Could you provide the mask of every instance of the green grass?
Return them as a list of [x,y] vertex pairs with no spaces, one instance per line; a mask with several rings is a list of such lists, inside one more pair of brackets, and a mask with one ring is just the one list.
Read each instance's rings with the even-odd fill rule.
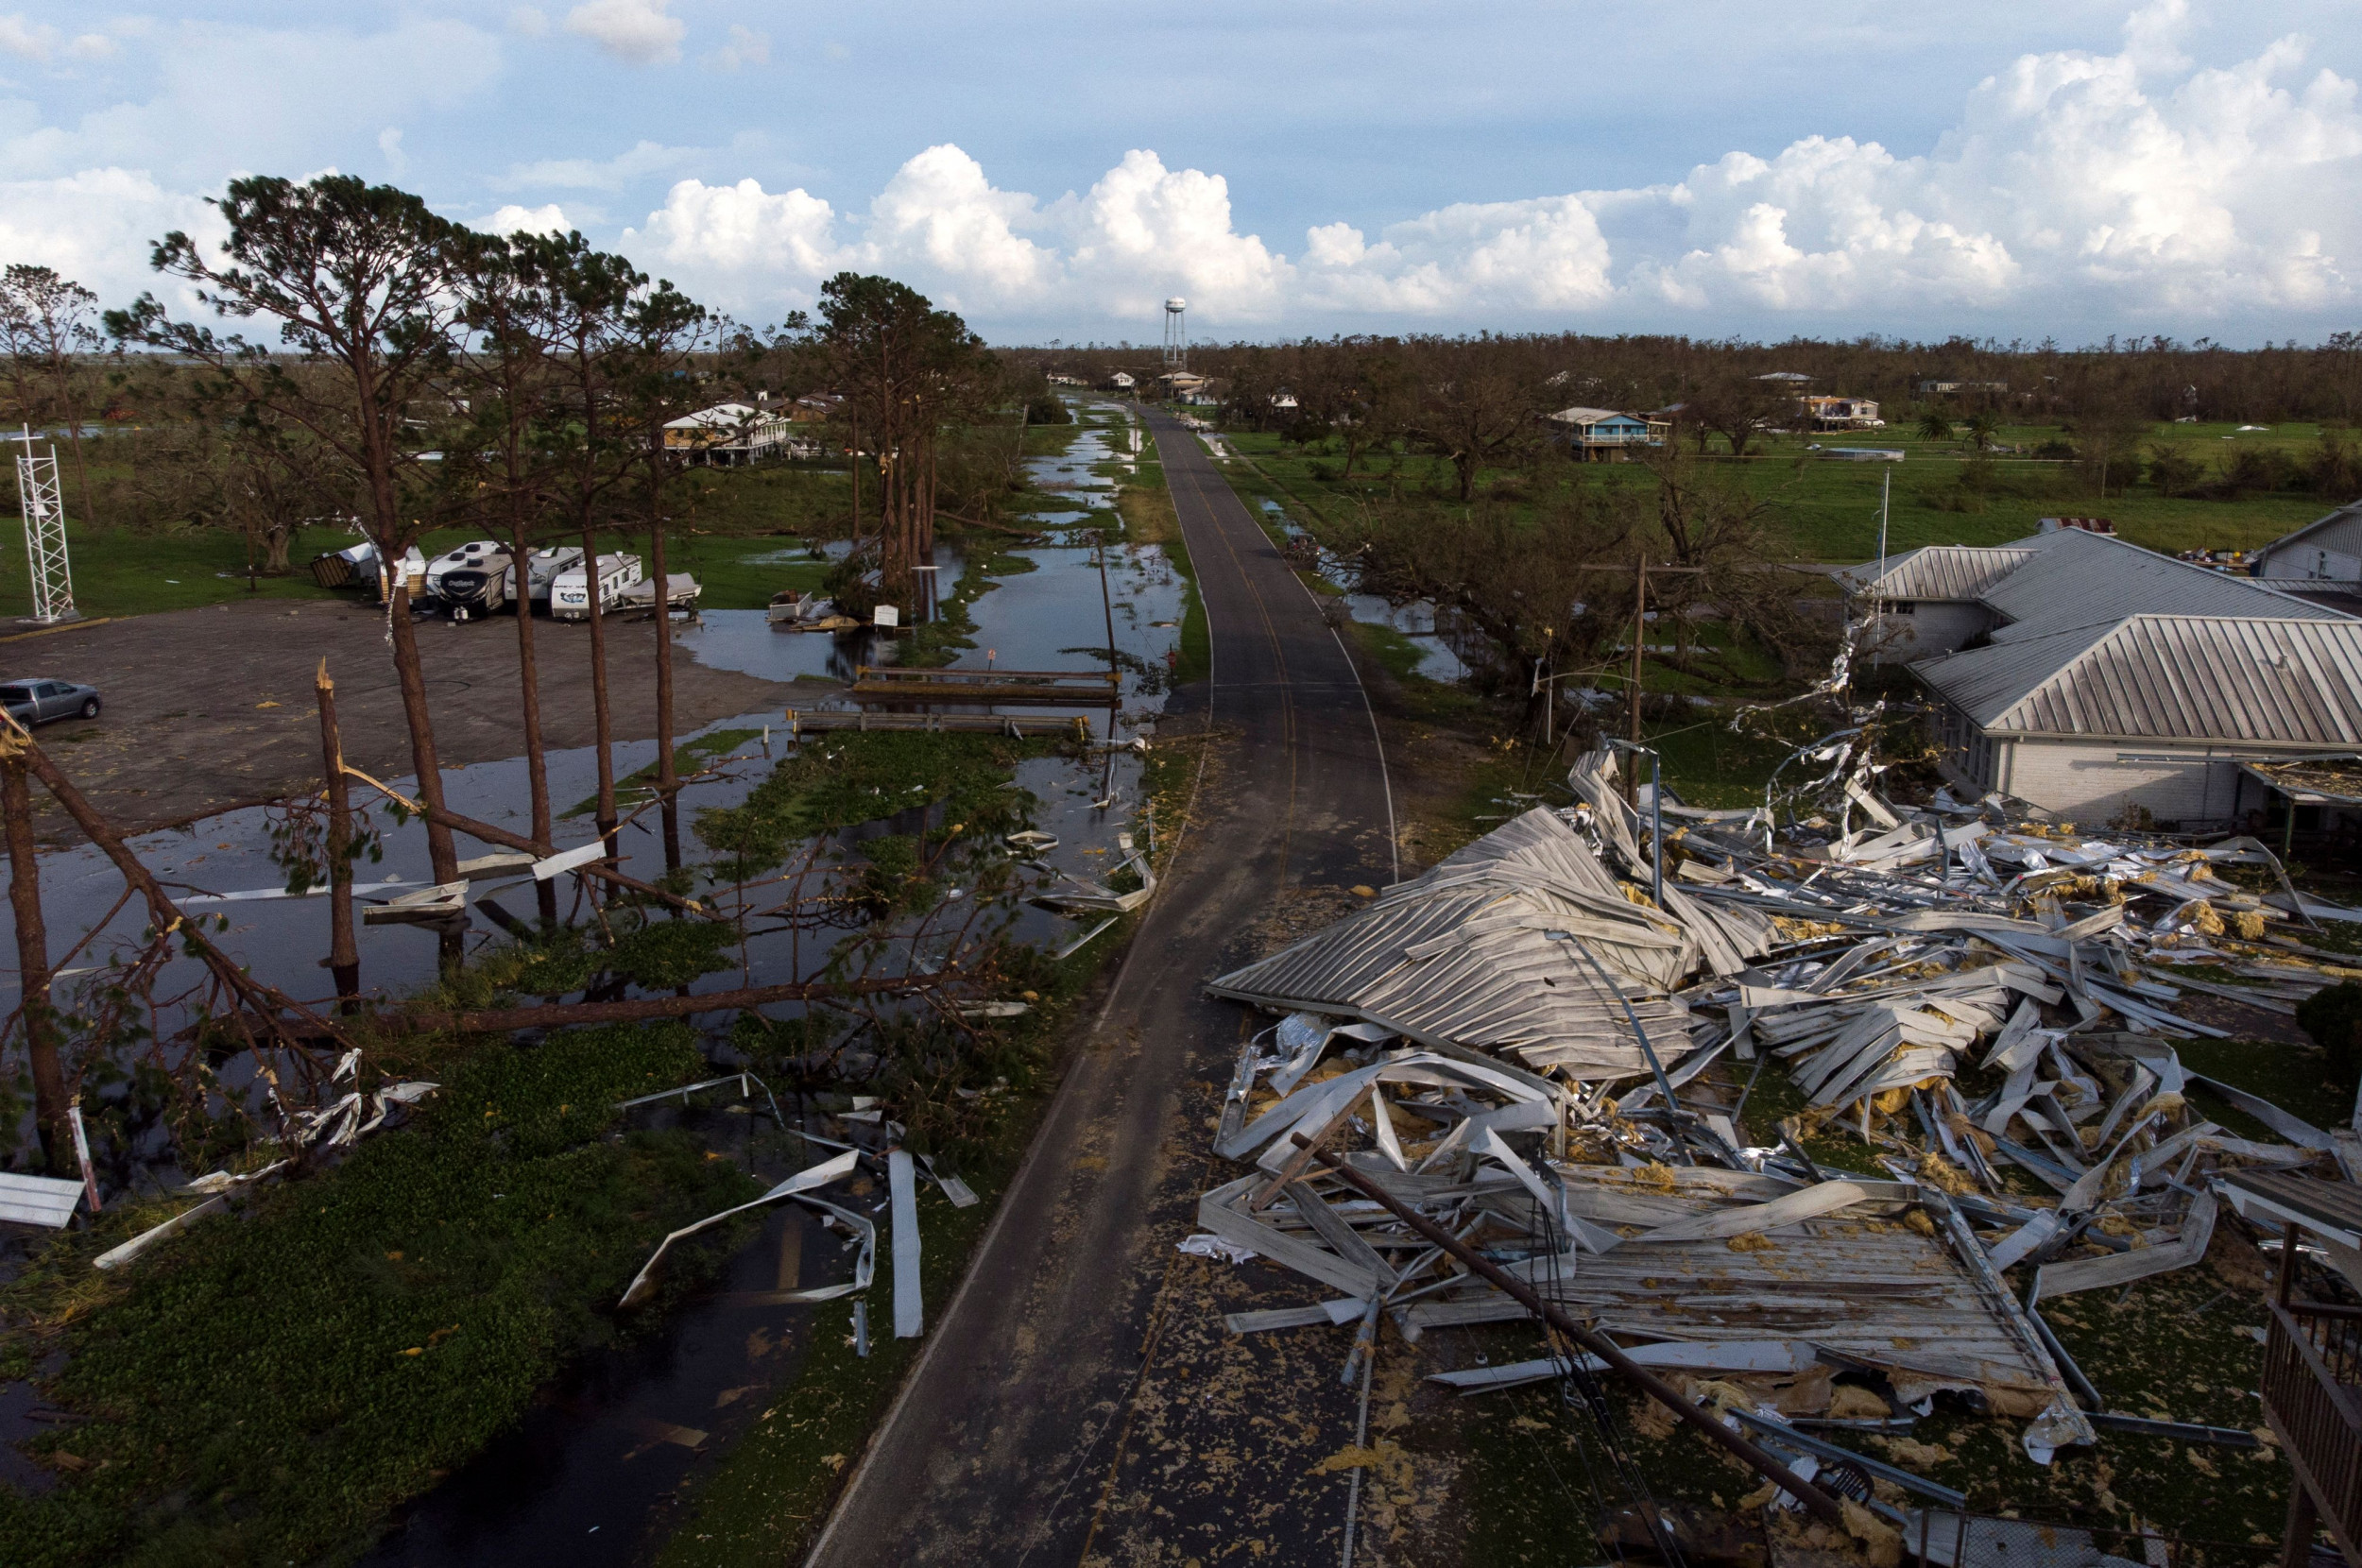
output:
[[[1703,465],[1769,506],[1786,549],[1799,559],[1857,561],[1876,554],[1882,485],[1891,481],[1889,552],[1935,543],[1994,544],[2030,535],[2043,515],[2110,516],[2129,541],[2170,553],[2192,548],[2251,548],[2308,523],[2347,500],[2287,491],[2246,493],[2232,501],[2167,498],[2144,482],[2099,496],[2080,465],[2012,455],[1989,456],[1976,469],[1962,442],[1929,442],[1900,429],[1860,434],[1776,438],[1742,461],[1713,454]],[[1289,447],[1275,435],[1244,433],[1227,438],[1263,472],[1262,487],[1315,529],[1346,522],[1363,500],[1387,497],[1392,454],[1366,459],[1350,485],[1331,476],[1342,470],[1343,454]],[[2302,457],[2319,438],[2317,426],[2283,426],[2265,435],[2236,435],[2231,426],[2160,426],[2141,441],[2190,452],[2211,466],[2236,445],[2266,445]],[[1636,464],[1578,465],[1553,457],[1532,470],[1543,487],[1591,485],[1616,489],[1654,484],[1647,468]],[[1453,495],[1441,459],[1409,453],[1400,457],[1396,482],[1405,496]],[[1807,454],[1807,442],[1901,449],[1908,456],[1900,465],[1839,463]],[[2005,428],[2000,442],[2030,449],[2044,441],[2073,438],[2059,426]],[[1990,476],[1986,489],[1962,496],[1961,476],[1978,471]],[[1510,476],[1485,469],[1479,484],[1487,488]]]
[[[676,775],[684,777],[697,771],[707,759],[723,756],[745,741],[757,739],[762,731],[746,728],[728,728],[693,738],[674,747],[674,763]],[[633,795],[653,794],[658,776],[657,764],[653,761],[616,782],[617,801],[627,810]],[[597,798],[594,793],[559,814],[563,820],[587,816],[596,810]]]
[[[681,476],[675,516],[684,518],[691,528],[711,535],[747,537],[843,537],[853,508],[851,476],[846,469],[804,462],[782,462],[737,468],[691,469]],[[875,506],[875,490],[864,483],[864,506]]]
[[1738,809],[1761,804],[1764,785],[1789,747],[1751,734],[1733,734],[1724,714],[1701,709],[1696,717],[1668,724],[1644,724],[1644,738],[1660,753],[1662,776],[1669,790],[1686,804],[1711,809]]
[[1010,771],[1018,761],[1054,750],[1053,741],[986,735],[854,731],[814,736],[776,764],[770,775],[736,806],[702,809],[695,817],[694,832],[711,850],[738,858],[740,874],[750,877],[779,863],[794,845],[815,834],[881,818],[919,806],[947,802],[947,835],[957,830],[976,840],[1024,827],[1026,796],[1009,786]]
[[[123,529],[95,528],[68,520],[68,547],[76,606],[85,618],[126,616],[200,607],[248,596],[243,539],[235,535],[202,530],[145,534]],[[316,586],[304,566],[314,554],[352,545],[353,537],[334,528],[302,530],[290,552],[298,571],[284,578],[256,578],[255,594],[271,599],[326,598],[329,594]],[[0,526],[0,617],[30,614],[22,530]]]
[[713,610],[765,609],[776,592],[791,588],[808,592],[819,588],[832,563],[807,555],[797,541],[786,538],[706,537],[668,542],[668,569],[695,575],[703,589],[699,607]]
[[1209,678],[1212,669],[1210,623],[1203,604],[1190,554],[1176,528],[1173,537],[1162,546],[1169,559],[1172,562],[1183,582],[1185,604],[1178,646],[1178,657],[1171,674],[1171,685],[1176,688]]
[[[117,1275],[93,1275],[88,1257],[163,1218],[163,1203],[113,1213],[90,1232],[59,1237],[0,1296],[14,1371],[57,1349],[66,1357],[43,1396],[89,1419],[28,1444],[36,1455],[69,1453],[88,1465],[39,1498],[0,1488],[0,1559],[26,1568],[75,1565],[342,1560],[357,1552],[393,1506],[419,1492],[524,1413],[537,1389],[584,1348],[652,1326],[660,1312],[615,1318],[610,1305],[665,1232],[759,1191],[757,1184],[681,1133],[611,1135],[619,1099],[694,1079],[704,1065],[690,1029],[676,1025],[556,1033],[533,1049],[490,1046],[448,1072],[417,1128],[370,1138],[333,1171],[255,1190],[238,1219],[212,1220]],[[665,1276],[668,1300],[699,1276],[695,1252]]]

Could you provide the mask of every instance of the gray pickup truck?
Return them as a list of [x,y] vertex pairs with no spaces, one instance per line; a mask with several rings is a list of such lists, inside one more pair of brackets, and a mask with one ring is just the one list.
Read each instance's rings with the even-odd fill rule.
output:
[[101,695],[95,687],[47,679],[0,681],[0,707],[5,707],[9,715],[27,727],[41,722],[70,717],[95,719],[102,708]]

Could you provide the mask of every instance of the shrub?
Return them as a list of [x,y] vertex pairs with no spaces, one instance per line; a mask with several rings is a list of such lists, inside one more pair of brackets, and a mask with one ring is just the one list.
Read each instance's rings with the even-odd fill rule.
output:
[[2198,492],[2203,485],[2206,470],[2199,461],[2168,445],[2160,444],[2151,447],[2148,468],[2148,479],[2161,494],[2170,497],[2187,496]]
[[2346,981],[2325,988],[2297,1006],[2296,1018],[2300,1025],[2326,1053],[2333,1075],[2341,1086],[2351,1089],[2362,1076],[2362,983]]

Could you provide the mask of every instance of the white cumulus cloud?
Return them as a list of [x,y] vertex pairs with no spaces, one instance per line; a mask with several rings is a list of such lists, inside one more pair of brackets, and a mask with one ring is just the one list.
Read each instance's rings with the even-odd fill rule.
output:
[[680,180],[671,189],[664,207],[650,214],[642,230],[625,230],[624,247],[644,265],[660,267],[676,280],[708,287],[715,298],[733,304],[762,304],[783,298],[807,304],[818,281],[839,268],[843,256],[834,240],[834,214],[827,202],[799,189],[773,196],[749,178],[730,186],[709,186],[696,179]]
[[148,264],[154,243],[169,231],[184,230],[203,241],[216,241],[227,232],[217,213],[197,196],[166,190],[146,174],[117,168],[98,168],[60,178],[0,181],[0,259],[47,265],[94,290],[108,306],[119,305],[150,289],[184,312],[191,306],[185,290],[152,271]]
[[567,30],[590,40],[610,56],[631,64],[663,64],[677,61],[687,25],[668,12],[669,0],[590,0],[569,11],[564,24]]
[[486,217],[469,225],[479,232],[505,236],[519,233],[564,235],[573,228],[560,207],[554,203],[531,209],[512,203],[504,205]]
[[[1346,217],[1314,224],[1292,257],[1239,230],[1220,174],[1167,167],[1155,151],[1132,150],[1085,192],[1050,200],[996,186],[975,158],[946,143],[905,162],[865,210],[840,213],[809,193],[683,181],[629,244],[657,242],[694,282],[740,301],[805,302],[825,271],[843,265],[895,271],[982,321],[1147,321],[1165,294],[1188,294],[1199,319],[1251,332],[1280,323],[1597,323],[1619,318],[1757,324],[1781,316],[1849,323],[1915,319],[2149,319],[2192,326],[2268,311],[2330,312],[2362,295],[2362,118],[2354,81],[2310,63],[2307,41],[2290,36],[2233,65],[2199,66],[2182,55],[2186,0],[2156,0],[2130,16],[2121,51],[2027,54],[1971,91],[1954,128],[1919,157],[1841,133],[1809,135],[1769,154],[1738,149],[1663,184],[1446,207],[1369,232]],[[793,224],[796,243],[754,247],[740,242],[756,209]]]
[[[1138,146],[1068,189],[1023,190],[949,140],[917,150],[881,181],[847,192],[735,177],[779,158],[762,130],[707,146],[642,140],[603,159],[553,141],[563,156],[482,168],[460,193],[429,193],[454,211],[506,202],[487,223],[539,229],[577,223],[712,303],[756,318],[808,304],[839,268],[892,273],[995,333],[1153,335],[1161,298],[1184,294],[1201,331],[1228,336],[1337,331],[1642,327],[1747,333],[2151,331],[2276,338],[2352,326],[2362,304],[2362,93],[2341,60],[2297,34],[2211,59],[2188,0],[2151,0],[2129,13],[2116,46],[2023,54],[1966,92],[1947,131],[1917,147],[1882,144],[1834,106],[1818,131],[1782,145],[1746,147],[1619,189],[1580,189],[1581,152],[1524,199],[1445,203],[1408,218],[1312,206],[1276,234],[1243,220],[1222,171],[1175,165]],[[145,72],[139,94],[49,113],[26,92],[0,103],[0,252],[78,269],[112,301],[148,285],[146,242],[204,218],[200,196],[237,170],[446,166],[463,114],[505,87],[509,55],[547,56],[465,22],[415,15],[366,31],[344,26],[260,27],[206,21],[116,24],[110,32],[133,60],[100,76]],[[564,27],[635,63],[679,60],[688,30],[664,0],[587,0],[564,13]],[[0,57],[33,60],[48,92],[72,93],[98,45],[21,11],[0,14]],[[762,63],[769,41],[736,25],[703,60],[717,71]],[[529,5],[497,11],[512,34],[557,25]],[[596,202],[625,203],[648,215],[618,232]]]
[[768,35],[738,24],[729,26],[726,44],[706,58],[707,63],[718,70],[734,72],[748,66],[767,64],[770,59],[770,40]]

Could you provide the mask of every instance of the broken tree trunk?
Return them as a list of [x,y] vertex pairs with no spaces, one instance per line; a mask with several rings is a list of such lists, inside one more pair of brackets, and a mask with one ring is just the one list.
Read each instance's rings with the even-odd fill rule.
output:
[[352,914],[349,787],[343,762],[334,684],[323,656],[317,673],[316,686],[323,749],[327,821],[327,855],[331,895],[332,945],[329,963],[344,1011],[350,1012],[359,992],[359,963]]
[[618,853],[618,827],[612,751],[612,734],[595,529],[586,523],[582,530],[591,668],[597,775],[596,826],[610,856]]
[[310,1035],[324,1036],[349,1050],[352,1044],[333,1023],[280,991],[255,980],[185,919],[175,903],[128,846],[118,833],[10,717],[5,722],[31,772],[147,904],[153,925],[160,934],[179,932],[224,985],[273,1032],[293,1043],[298,1035],[285,1028],[282,1014],[292,1013],[310,1026]]
[[666,871],[677,871],[682,863],[677,794],[679,786],[674,751],[674,701],[668,576],[660,486],[665,457],[660,443],[650,455],[651,476],[649,483],[651,575],[656,588],[656,696],[658,738],[658,783]]
[[[397,571],[388,591],[388,621],[399,687],[411,737],[414,769],[422,801],[438,808],[444,802],[439,762],[415,630],[410,615],[407,579]],[[428,844],[433,874],[438,884],[457,879],[456,854],[450,831],[428,824]],[[386,553],[381,546],[381,556],[400,561],[399,553]]]
[[50,983],[45,929],[40,893],[27,765],[17,734],[0,730],[0,820],[4,820],[10,872],[10,895],[22,981],[22,1020],[35,1092],[37,1129],[46,1168],[55,1176],[70,1173],[72,1139],[55,1023],[50,1005]]
[[[530,591],[529,539],[524,491],[517,491],[511,532],[511,576],[518,628],[522,732],[527,766],[532,834],[537,841],[548,842],[554,829],[539,708],[537,655]],[[554,925],[557,918],[555,885],[545,881],[537,884],[537,910],[544,926]]]

